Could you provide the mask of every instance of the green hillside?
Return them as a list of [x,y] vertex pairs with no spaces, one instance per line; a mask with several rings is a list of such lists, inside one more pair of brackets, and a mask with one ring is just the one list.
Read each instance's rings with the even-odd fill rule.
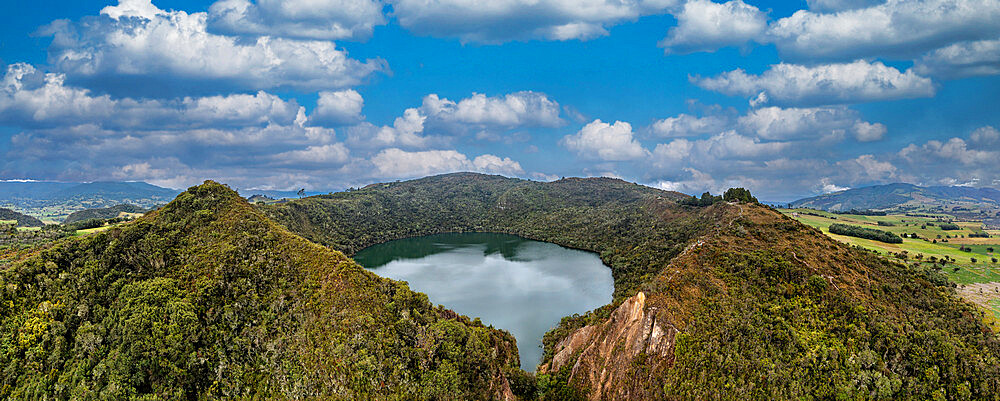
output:
[[0,208],[0,221],[14,221],[18,227],[40,227],[44,225],[42,221],[36,218],[4,208]]
[[947,278],[927,268],[913,268],[838,242],[765,206],[721,202],[705,207],[681,205],[678,201],[686,196],[610,179],[569,179],[543,183],[474,174],[452,174],[405,182],[372,185],[360,190],[314,197],[259,208],[291,229],[315,241],[352,252],[372,244],[398,238],[450,231],[504,232],[596,252],[611,269],[615,280],[614,302],[590,314],[566,318],[544,338],[546,357],[535,380],[536,396],[551,400],[583,395],[596,399],[995,399],[1000,392],[1000,344],[976,307],[959,299]]
[[506,376],[516,371],[518,359],[513,337],[429,303],[425,295],[410,291],[405,284],[374,276],[338,252],[306,241],[271,222],[225,186],[209,182],[180,194],[174,201],[136,221],[84,237],[66,239],[42,250],[0,263],[0,399],[144,399],[485,399],[511,396]]
[[68,224],[81,221],[95,219],[109,219],[117,217],[123,213],[131,214],[140,213],[145,213],[146,210],[137,206],[129,204],[122,204],[106,208],[87,209],[71,213],[63,222],[63,224]]

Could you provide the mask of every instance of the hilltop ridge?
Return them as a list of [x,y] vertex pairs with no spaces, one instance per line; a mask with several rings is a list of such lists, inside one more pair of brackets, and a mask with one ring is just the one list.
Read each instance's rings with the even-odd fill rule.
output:
[[915,269],[840,243],[769,208],[753,203],[716,202],[706,206],[686,206],[677,201],[689,197],[612,179],[569,179],[545,183],[474,174],[459,174],[372,185],[361,190],[307,198],[280,205],[260,206],[267,215],[314,241],[351,252],[371,244],[404,237],[451,231],[504,232],[596,252],[611,269],[615,283],[614,302],[587,314],[567,317],[544,337],[545,357],[537,375],[538,396],[548,399],[583,397],[595,400],[660,399],[822,399],[846,398],[943,399],[994,398],[1000,391],[1000,342],[982,321],[982,311],[958,298],[945,277],[929,269]]
[[306,241],[265,218],[229,188],[210,181],[187,190],[165,206],[133,222],[88,236],[61,241],[34,255],[0,268],[0,399],[76,399],[82,397],[109,399],[302,399],[366,399],[371,398],[462,399],[513,398],[506,373],[517,369],[517,349],[511,336],[429,303],[425,295],[410,291],[405,284],[372,275],[339,252]]

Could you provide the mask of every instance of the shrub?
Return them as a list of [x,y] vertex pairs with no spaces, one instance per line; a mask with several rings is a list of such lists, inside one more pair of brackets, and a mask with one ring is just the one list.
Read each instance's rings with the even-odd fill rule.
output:
[[831,233],[856,237],[889,243],[903,243],[902,238],[897,235],[887,231],[886,231],[837,223],[832,225],[828,228]]

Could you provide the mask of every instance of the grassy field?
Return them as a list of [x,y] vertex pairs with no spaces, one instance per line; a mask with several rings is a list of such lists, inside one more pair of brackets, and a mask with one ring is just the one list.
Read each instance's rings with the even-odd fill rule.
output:
[[[984,232],[981,223],[968,221],[952,221],[961,228],[957,230],[942,230],[939,225],[945,220],[951,220],[946,215],[935,218],[898,215],[872,216],[836,214],[808,209],[778,209],[783,213],[805,224],[819,229],[836,240],[876,251],[892,258],[905,251],[907,264],[919,262],[926,266],[936,266],[952,281],[958,285],[958,293],[964,298],[989,311],[984,321],[1000,333],[1000,263],[994,263],[993,259],[1000,259],[1000,230],[988,230],[989,238],[969,238],[969,234]],[[887,231],[897,234],[917,234],[920,239],[904,238],[900,245],[829,233],[829,226],[835,223],[848,224]],[[948,258],[952,260],[942,267],[928,263],[932,259]],[[879,221],[891,224],[891,226],[879,225]],[[959,248],[969,248],[968,252]]]
[[[906,251],[910,263],[914,262],[917,255],[922,255],[922,260],[927,261],[932,257],[939,259],[946,257],[954,260],[942,268],[942,272],[948,275],[951,280],[958,284],[1000,282],[1000,264],[992,263],[992,258],[1000,258],[1000,238],[968,238],[969,234],[982,232],[980,222],[953,222],[961,228],[957,230],[944,230],[940,228],[943,218],[912,217],[903,215],[871,216],[837,214],[807,209],[780,209],[781,212],[794,218],[803,223],[819,229],[834,239],[850,244],[859,246],[885,254],[896,254]],[[921,239],[904,238],[902,244],[891,244],[865,239],[829,233],[829,226],[836,223],[847,224],[883,230],[898,234],[917,234]],[[879,221],[892,224],[892,226],[878,225]],[[969,247],[971,251],[962,251],[959,247]],[[995,248],[993,253],[988,251],[990,247]],[[974,264],[972,258],[977,259]]]

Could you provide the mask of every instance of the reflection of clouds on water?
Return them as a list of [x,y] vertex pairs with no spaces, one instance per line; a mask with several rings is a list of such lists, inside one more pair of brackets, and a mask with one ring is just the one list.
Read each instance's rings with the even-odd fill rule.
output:
[[591,310],[610,302],[613,289],[613,282],[610,271],[595,254],[565,248],[552,244],[533,241],[525,241],[515,245],[513,258],[506,258],[499,252],[487,252],[487,246],[480,244],[434,244],[451,249],[443,252],[417,258],[395,260],[373,270],[380,275],[399,280],[407,281],[413,290],[426,293],[432,302],[444,305],[462,314],[481,318],[484,323],[508,330],[517,338],[523,367],[532,371],[541,357],[541,339],[545,332],[555,326],[562,317]]

